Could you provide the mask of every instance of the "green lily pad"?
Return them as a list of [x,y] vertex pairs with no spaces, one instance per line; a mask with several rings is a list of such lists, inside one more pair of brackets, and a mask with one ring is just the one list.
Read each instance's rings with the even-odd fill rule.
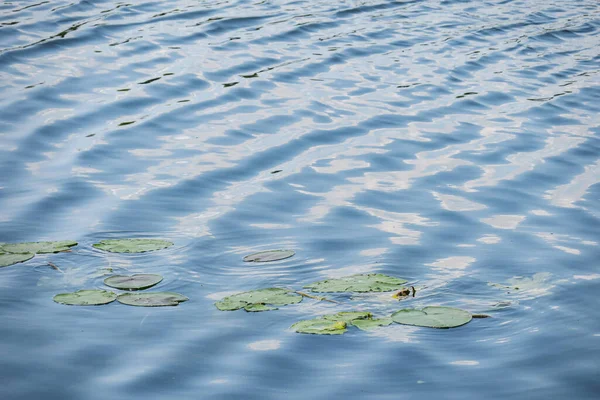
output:
[[159,250],[170,247],[174,244],[168,241],[155,239],[111,239],[107,240],[103,240],[93,245],[95,248],[109,252],[120,253],[139,253]]
[[24,262],[34,257],[33,253],[12,254],[10,253],[0,253],[0,268],[9,266],[18,263]]
[[268,262],[281,260],[289,258],[295,255],[295,252],[291,250],[267,250],[269,251],[264,251],[251,254],[244,257],[242,261],[249,262]]
[[423,327],[440,328],[452,328],[461,326],[470,322],[472,318],[472,314],[467,311],[451,307],[432,306],[426,307],[421,310],[411,309],[404,309],[396,312],[391,316],[393,321],[400,324],[410,325]]
[[134,306],[149,307],[176,306],[180,303],[189,300],[187,297],[173,292],[155,292],[153,293],[128,293],[122,294],[117,297],[117,301],[123,304]]
[[34,242],[12,243],[6,243],[0,244],[0,251],[8,253],[29,253],[40,254],[55,253],[69,250],[72,247],[77,245],[78,243],[74,241],[49,241],[47,242]]
[[53,300],[58,303],[68,305],[76,305],[80,306],[93,305],[101,305],[113,302],[118,297],[115,293],[103,290],[81,290],[71,293],[64,293],[55,295]]
[[351,323],[356,320],[363,320],[371,318],[372,314],[368,312],[348,311],[350,312],[340,312],[333,314],[323,316],[323,319],[334,321],[342,321],[346,323]]
[[291,328],[292,329],[299,333],[313,334],[326,335],[339,335],[344,333],[348,330],[346,328],[347,324],[342,321],[332,321],[321,318],[316,319],[300,321],[292,325]]
[[330,279],[313,283],[303,287],[310,289],[314,292],[383,292],[397,290],[402,287],[406,280],[377,273],[372,274],[361,274],[344,277],[336,279]]
[[275,306],[282,306],[292,304],[300,303],[303,297],[290,290],[278,288],[268,288],[235,294],[224,298],[220,301],[216,302],[215,305],[220,311],[231,311],[243,308],[247,311],[264,311],[277,309],[272,307],[266,307],[266,305]]
[[360,319],[351,321],[351,324],[362,330],[371,330],[382,326],[386,326],[390,325],[393,321],[391,318],[387,317],[386,318],[376,319]]
[[163,280],[162,276],[154,274],[136,274],[131,276],[117,275],[111,276],[105,279],[104,282],[107,286],[123,290],[141,290],[149,288],[157,284]]

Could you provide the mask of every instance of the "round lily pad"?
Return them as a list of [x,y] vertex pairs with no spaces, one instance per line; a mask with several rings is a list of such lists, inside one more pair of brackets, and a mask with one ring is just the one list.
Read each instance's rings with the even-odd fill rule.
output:
[[48,241],[46,242],[34,242],[12,243],[6,243],[0,244],[0,251],[7,253],[31,253],[38,254],[55,253],[69,250],[72,247],[77,245],[78,243],[74,241]]
[[150,307],[172,306],[176,306],[180,303],[189,300],[187,297],[173,292],[155,292],[153,293],[127,293],[119,295],[117,299],[120,303],[133,306]]
[[8,253],[0,253],[0,268],[9,266],[18,263],[24,262],[34,257],[33,253],[14,254]]
[[80,306],[93,305],[101,305],[113,302],[118,297],[115,293],[103,290],[81,290],[71,293],[64,293],[55,295],[53,300],[58,303],[68,305],[76,305]]
[[306,320],[300,321],[292,325],[291,328],[292,329],[299,333],[313,334],[328,335],[339,335],[344,333],[347,331],[346,327],[346,323],[342,321],[331,321],[326,319],[318,318],[319,319]]
[[372,274],[361,274],[344,277],[336,279],[330,279],[316,282],[303,287],[310,289],[314,292],[383,292],[396,290],[402,287],[406,280],[377,273]]
[[361,330],[371,330],[379,327],[384,326],[390,325],[393,321],[390,317],[386,318],[376,319],[359,319],[351,321],[351,324],[355,326]]
[[174,244],[168,241],[156,239],[111,239],[107,240],[103,240],[93,245],[93,247],[110,252],[121,253],[139,253],[159,250],[170,247]]
[[451,307],[432,306],[426,307],[421,310],[411,309],[404,309],[396,312],[391,316],[393,321],[400,324],[410,325],[423,327],[440,328],[452,328],[461,326],[470,322],[472,318],[472,314],[467,311]]
[[249,262],[268,262],[281,260],[289,258],[295,255],[295,252],[291,250],[267,250],[269,251],[264,251],[251,254],[244,257],[242,261]]
[[323,316],[324,319],[332,321],[342,321],[346,323],[350,323],[356,320],[363,320],[371,318],[372,314],[369,312],[347,311],[349,312],[339,312],[335,314],[327,315]]
[[220,301],[214,304],[220,311],[231,311],[243,308],[247,311],[264,311],[276,309],[275,307],[266,307],[267,305],[274,306],[282,306],[301,302],[303,297],[290,290],[278,288],[267,288],[235,294],[224,298]]
[[117,275],[111,276],[105,279],[104,282],[107,286],[123,290],[141,290],[149,288],[157,284],[163,280],[162,276],[155,274],[136,274],[131,276]]

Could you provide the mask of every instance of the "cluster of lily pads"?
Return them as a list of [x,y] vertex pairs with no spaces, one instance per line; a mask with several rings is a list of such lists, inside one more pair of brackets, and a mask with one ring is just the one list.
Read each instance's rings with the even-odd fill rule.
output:
[[[345,311],[295,323],[290,328],[299,333],[337,335],[345,333],[349,327],[353,326],[361,330],[368,330],[394,323],[433,328],[455,328],[466,324],[476,317],[467,311],[451,307],[429,306],[420,310],[407,308],[399,310],[388,316],[376,318],[369,311]],[[115,274],[103,280],[106,286],[127,292],[118,294],[109,290],[79,290],[75,292],[58,294],[53,298],[55,302],[67,305],[102,305],[117,301],[126,305],[150,307],[165,306],[175,306],[188,300],[186,296],[171,292],[157,292],[129,293],[151,288],[163,280],[162,276],[154,274],[137,274],[129,276]],[[232,311],[242,309],[248,312],[259,312],[275,310],[282,306],[300,303],[304,297],[339,303],[326,298],[284,288],[266,288],[230,295],[215,303],[216,307],[222,311]],[[402,286],[408,282],[404,279],[377,273],[354,275],[315,282],[303,287],[314,293],[357,293],[398,291],[394,297],[405,297],[411,292]],[[78,244],[73,241],[54,242],[0,243],[0,268],[29,260],[38,254],[63,252]],[[111,239],[101,241],[93,245],[95,249],[115,253],[140,253],[164,249],[173,246],[172,242],[155,239]],[[268,262],[286,259],[295,255],[293,250],[269,250],[247,255],[242,260],[246,262]]]
[[[116,300],[123,304],[135,306],[155,307],[160,306],[175,306],[189,299],[181,294],[170,292],[131,293],[118,294],[108,290],[83,290],[74,292],[57,294],[53,299],[57,303],[68,305],[77,305],[82,306],[107,304]],[[0,268],[29,260],[37,254],[48,254],[68,251],[79,243],[73,241],[56,241],[54,242],[0,243]],[[92,246],[97,249],[114,253],[140,253],[159,250],[173,246],[172,242],[154,239],[111,239],[101,241]],[[125,291],[136,291],[151,288],[163,280],[162,276],[154,274],[136,274],[130,276],[114,275],[105,279],[104,284],[110,287]]]
[[[443,329],[457,327],[467,324],[474,317],[470,312],[456,308],[437,306],[429,306],[421,310],[413,309],[400,309],[389,316],[374,318],[372,313],[367,311],[346,311],[319,317],[314,319],[300,321],[292,325],[291,329],[299,333],[330,335],[337,335],[345,333],[349,327],[353,326],[361,330],[369,330],[394,323],[408,325]],[[281,288],[266,288],[236,294],[228,296],[214,304],[220,311],[232,311],[242,309],[248,312],[258,312],[275,310],[282,306],[300,303],[306,297],[322,300],[332,301],[323,297],[318,297],[302,292]],[[315,282],[304,287],[314,293],[346,293],[387,292],[398,291],[397,295],[406,296],[410,291],[402,286],[408,282],[404,279],[377,273],[370,274],[360,274]],[[256,253],[245,257],[243,261],[252,261],[257,262],[274,261],[290,257],[295,253],[291,251],[278,250]]]

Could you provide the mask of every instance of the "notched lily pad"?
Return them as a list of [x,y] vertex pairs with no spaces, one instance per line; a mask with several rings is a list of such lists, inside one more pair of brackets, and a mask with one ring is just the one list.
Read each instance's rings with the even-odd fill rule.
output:
[[310,289],[314,292],[383,292],[397,290],[401,288],[407,281],[403,279],[385,275],[383,274],[376,273],[372,274],[360,274],[334,279],[330,279],[316,282],[303,287]]
[[471,321],[472,317],[471,313],[467,311],[451,307],[432,306],[426,307],[421,310],[411,309],[404,309],[396,312],[391,316],[393,321],[400,324],[424,327],[438,328],[441,329],[458,327],[466,324]]
[[11,243],[4,243],[0,244],[0,251],[7,253],[30,253],[39,254],[56,253],[64,251],[68,251],[71,247],[76,246],[78,243],[74,241],[48,241],[44,242],[33,242]]
[[117,297],[117,301],[123,304],[134,306],[149,307],[176,306],[180,303],[189,300],[188,298],[180,294],[171,292],[156,292],[152,293],[128,293],[122,294]]
[[113,302],[118,297],[115,293],[103,290],[80,290],[75,292],[58,294],[54,296],[53,300],[58,303],[68,305],[76,305],[80,306],[95,305],[101,305]]
[[344,333],[348,330],[346,328],[347,324],[342,321],[333,321],[322,318],[307,320],[300,321],[292,325],[291,328],[292,329],[299,333],[311,334],[328,335],[339,335]]
[[372,314],[369,312],[350,311],[346,312],[340,312],[333,314],[323,316],[323,319],[334,321],[342,321],[346,323],[351,323],[356,320],[363,320],[371,318]]
[[140,253],[159,250],[167,248],[173,245],[173,242],[157,239],[110,239],[106,240],[103,240],[93,245],[95,248],[109,252],[120,253]]
[[393,321],[391,318],[387,317],[386,318],[376,319],[362,319],[354,320],[350,323],[361,330],[365,330],[365,331],[374,329],[382,326],[386,326],[390,325]]
[[251,312],[272,310],[277,308],[266,306],[281,306],[300,303],[303,297],[290,290],[278,288],[267,288],[235,294],[224,298],[220,301],[216,302],[215,305],[220,311],[233,311],[243,308],[247,311],[253,311]]
[[24,253],[20,254],[4,253],[0,253],[0,268],[5,267],[19,263],[27,261],[34,257],[34,253]]
[[117,275],[111,276],[105,279],[104,283],[108,286],[122,290],[141,290],[149,288],[157,284],[163,280],[162,276],[155,274],[137,274],[129,276],[121,275]]
[[244,257],[243,260],[245,262],[268,262],[281,260],[289,258],[295,255],[295,252],[291,250],[267,250],[269,251],[264,251],[251,254]]

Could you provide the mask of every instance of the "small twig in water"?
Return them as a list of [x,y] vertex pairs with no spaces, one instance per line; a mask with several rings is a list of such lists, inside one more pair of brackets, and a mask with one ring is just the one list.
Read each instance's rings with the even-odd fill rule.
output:
[[51,262],[47,262],[48,265],[53,269],[62,273],[64,273],[60,268]]
[[321,297],[310,295],[306,293],[298,291],[296,291],[294,292],[304,297],[306,297],[311,298],[316,300],[325,301],[337,304],[341,304],[342,303],[332,300],[328,299],[324,297]]
[[472,318],[491,318],[491,316],[490,315],[482,314],[472,314]]
[[413,286],[411,286],[412,292],[412,297],[415,297],[416,291],[415,287]]

